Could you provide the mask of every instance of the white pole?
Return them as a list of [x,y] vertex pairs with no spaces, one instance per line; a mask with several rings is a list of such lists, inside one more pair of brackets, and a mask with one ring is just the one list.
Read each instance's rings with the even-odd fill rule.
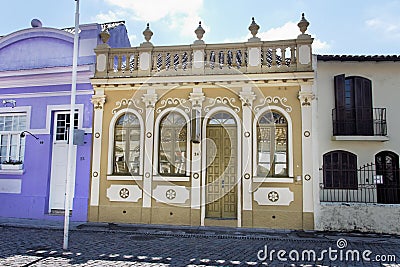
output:
[[64,232],[63,249],[66,250],[68,249],[69,228],[69,216],[70,206],[71,190],[71,186],[75,186],[74,182],[73,184],[75,174],[74,171],[74,164],[76,160],[74,156],[73,133],[75,125],[74,121],[76,92],[77,74],[78,49],[79,33],[79,0],[76,0],[75,25],[74,39],[73,58],[72,75],[71,98],[70,121],[69,135],[68,152],[68,161],[66,181],[65,183],[66,185],[64,203],[64,209],[65,213],[64,220]]

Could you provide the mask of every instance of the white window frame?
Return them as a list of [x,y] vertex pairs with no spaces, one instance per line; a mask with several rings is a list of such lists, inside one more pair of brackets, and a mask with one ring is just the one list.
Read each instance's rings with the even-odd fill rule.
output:
[[[294,171],[293,165],[294,161],[293,160],[294,155],[293,154],[293,144],[292,121],[290,116],[283,108],[276,106],[267,106],[258,111],[254,118],[253,125],[253,168],[253,181],[258,182],[286,182],[293,183]],[[275,111],[281,113],[284,118],[286,119],[287,123],[287,131],[288,153],[287,163],[288,169],[288,177],[257,177],[257,164],[258,166],[257,158],[257,145],[258,147],[257,138],[257,125],[259,120],[262,115],[269,111]]]
[[[190,159],[191,152],[190,147],[191,121],[187,113],[180,109],[175,107],[171,107],[173,108],[168,108],[162,111],[157,117],[155,121],[154,136],[154,148],[153,173],[155,180],[173,181],[177,180],[178,181],[182,179],[186,181],[188,176],[190,176],[190,166],[191,168]],[[186,143],[187,147],[186,168],[186,179],[181,176],[162,176],[158,173],[159,156],[160,132],[160,127],[161,121],[169,112],[176,112],[183,116],[187,122],[187,137]],[[155,176],[161,176],[161,178]]]
[[[7,149],[7,160],[9,160],[10,148],[11,147],[10,140],[11,140],[10,136],[13,135],[17,134],[18,145],[17,154],[18,161],[19,157],[21,144],[21,140],[20,133],[25,130],[30,130],[30,126],[31,108],[30,106],[26,106],[24,107],[16,107],[12,108],[8,107],[4,107],[0,108],[0,116],[6,116],[25,115],[26,117],[26,123],[25,128],[24,130],[12,131],[3,131],[9,136],[8,140]],[[21,159],[24,163],[25,158]],[[25,145],[23,149],[26,149]],[[2,134],[0,133],[0,135],[4,135]],[[22,141],[25,142],[25,140]]]
[[109,126],[109,136],[108,153],[107,180],[141,180],[141,177],[135,176],[129,176],[113,175],[114,150],[114,143],[115,125],[120,116],[126,113],[132,113],[138,118],[140,126],[140,145],[141,147],[139,155],[140,159],[139,160],[139,175],[143,175],[143,171],[144,135],[144,122],[142,117],[139,112],[133,109],[129,108],[124,108],[115,113],[113,117],[111,118]]

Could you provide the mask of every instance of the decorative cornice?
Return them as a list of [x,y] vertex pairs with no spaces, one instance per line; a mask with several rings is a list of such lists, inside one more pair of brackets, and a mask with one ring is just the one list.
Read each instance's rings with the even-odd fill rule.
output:
[[93,95],[91,99],[91,103],[95,106],[94,107],[95,110],[99,109],[103,109],[104,105],[104,104],[106,101],[106,96],[104,95]]
[[263,99],[260,99],[260,103],[262,104],[257,105],[254,109],[257,113],[263,106],[264,108],[265,104],[272,104],[270,103],[279,104],[288,112],[290,112],[292,111],[292,107],[286,104],[287,100],[287,98],[286,97],[272,96],[268,96]]

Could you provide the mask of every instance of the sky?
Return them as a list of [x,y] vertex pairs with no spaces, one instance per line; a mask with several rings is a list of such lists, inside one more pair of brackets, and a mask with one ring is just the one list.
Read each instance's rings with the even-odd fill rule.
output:
[[[314,37],[313,54],[362,55],[400,55],[400,50],[400,0],[288,0],[282,1],[260,0],[109,0],[80,0],[80,24],[101,23],[124,20],[132,46],[137,46],[144,41],[142,33],[148,22],[154,34],[151,41],[154,45],[179,45],[191,44],[196,38],[194,32],[200,20],[206,32],[203,39],[207,43],[236,42],[245,42],[251,36],[248,29],[252,16],[260,27],[258,35],[263,41],[271,40],[294,39],[300,32],[297,26],[303,12],[310,23],[307,33]],[[33,18],[40,19],[44,27],[65,28],[74,26],[75,0],[16,0],[8,1],[2,0],[0,23],[0,37],[16,31],[30,27],[30,23]]]

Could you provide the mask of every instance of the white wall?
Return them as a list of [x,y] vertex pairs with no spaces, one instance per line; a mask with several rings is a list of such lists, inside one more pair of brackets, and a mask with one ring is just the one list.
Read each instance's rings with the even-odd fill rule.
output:
[[[316,70],[317,98],[317,129],[318,143],[317,148],[319,161],[316,165],[319,175],[319,182],[322,182],[322,158],[324,153],[334,150],[344,150],[349,151],[357,155],[357,163],[358,167],[374,161],[375,154],[384,150],[392,151],[400,155],[400,62],[362,62],[318,61]],[[389,140],[385,142],[375,141],[332,141],[332,110],[335,106],[334,89],[334,76],[345,73],[345,76],[361,76],[372,80],[373,108],[386,108],[387,116],[387,125]],[[354,230],[355,228],[360,230],[393,233],[400,233],[398,223],[400,212],[400,205],[378,205],[352,204],[351,207],[338,205],[320,205],[317,198],[315,205],[315,225],[318,230]],[[395,220],[397,225],[390,221]]]

